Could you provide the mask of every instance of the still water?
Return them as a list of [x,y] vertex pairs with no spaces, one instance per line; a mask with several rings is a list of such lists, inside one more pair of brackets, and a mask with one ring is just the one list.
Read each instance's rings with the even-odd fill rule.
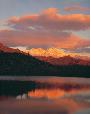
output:
[[88,78],[72,78],[50,77],[12,77],[0,77],[0,114],[90,114],[90,79]]

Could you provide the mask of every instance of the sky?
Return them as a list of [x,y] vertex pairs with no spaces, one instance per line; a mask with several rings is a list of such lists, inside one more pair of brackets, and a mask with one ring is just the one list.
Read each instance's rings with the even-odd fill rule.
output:
[[63,50],[68,51],[75,53],[86,54],[90,56],[90,0],[0,0],[0,42],[10,47],[18,48],[22,49],[41,48],[48,48],[53,47],[61,49],[65,49]]

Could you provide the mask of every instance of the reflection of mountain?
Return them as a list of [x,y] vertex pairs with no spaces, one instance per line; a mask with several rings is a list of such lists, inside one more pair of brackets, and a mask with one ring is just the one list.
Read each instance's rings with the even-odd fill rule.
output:
[[[35,90],[36,86],[36,83],[33,81],[18,81],[12,80],[14,81],[10,80],[12,81],[8,80],[9,81],[5,80],[0,80],[0,96],[16,96],[20,94],[22,95],[22,94],[32,90]],[[1,99],[0,98],[0,100],[1,100]]]
[[[68,95],[73,95],[77,93],[78,93],[78,96],[81,92],[84,95],[89,95],[90,97],[90,84],[85,84],[87,83],[82,84],[75,82],[70,83],[68,82],[67,84],[67,79],[65,78],[64,82],[54,83],[44,82],[40,83],[42,82],[38,82],[38,80],[34,81],[28,80],[29,81],[22,80],[24,81],[20,80],[8,80],[8,81],[6,80],[0,81],[0,96],[17,96],[17,99],[24,99],[28,97],[37,98],[55,99]],[[80,80],[79,78],[76,80]],[[86,93],[83,93],[84,92]]]
[[34,91],[30,91],[28,92],[28,96],[34,98],[43,98],[52,99],[56,99],[64,96],[65,92],[63,90],[57,89],[37,89]]
[[37,98],[41,99],[39,98],[48,99],[50,100],[51,98],[52,100],[59,99],[63,97],[63,98],[68,97],[77,98],[78,100],[83,99],[81,100],[86,100],[84,99],[89,100],[90,98],[90,93],[89,88],[85,90],[84,88],[80,89],[76,89],[75,91],[74,87],[72,90],[68,91],[63,90],[63,89],[58,88],[54,88],[52,89],[49,88],[45,89],[36,89],[33,91],[29,91],[28,93],[28,97],[33,98]]
[[85,76],[83,77],[88,76],[89,78],[90,74],[90,66],[87,65],[90,65],[89,63],[85,61],[80,59],[76,59],[72,57],[68,56],[66,56],[58,58],[46,57],[45,59],[45,57],[37,59],[38,58],[33,57],[28,54],[26,54],[16,49],[9,48],[0,44],[0,75],[48,75],[52,76],[50,75],[67,76],[82,76],[80,77]]

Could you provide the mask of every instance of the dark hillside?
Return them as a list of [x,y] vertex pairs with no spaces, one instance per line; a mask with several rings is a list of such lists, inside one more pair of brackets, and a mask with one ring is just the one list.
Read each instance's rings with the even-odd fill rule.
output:
[[10,53],[0,52],[0,75],[16,75],[14,76],[22,75],[31,76],[29,75],[34,76],[67,76],[71,77],[69,76],[82,77],[90,77],[90,66],[76,65],[62,65],[60,66],[52,65],[46,62],[41,61],[29,55],[25,55],[20,53]]

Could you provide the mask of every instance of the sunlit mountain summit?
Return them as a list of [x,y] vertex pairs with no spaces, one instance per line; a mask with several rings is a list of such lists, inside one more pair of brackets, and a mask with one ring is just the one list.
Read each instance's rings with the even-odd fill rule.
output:
[[73,56],[77,55],[74,53],[65,53],[63,49],[60,49],[52,47],[50,48],[45,49],[41,48],[33,48],[29,50],[25,50],[26,53],[28,53],[33,56],[39,56],[52,57],[57,58],[70,55]]

